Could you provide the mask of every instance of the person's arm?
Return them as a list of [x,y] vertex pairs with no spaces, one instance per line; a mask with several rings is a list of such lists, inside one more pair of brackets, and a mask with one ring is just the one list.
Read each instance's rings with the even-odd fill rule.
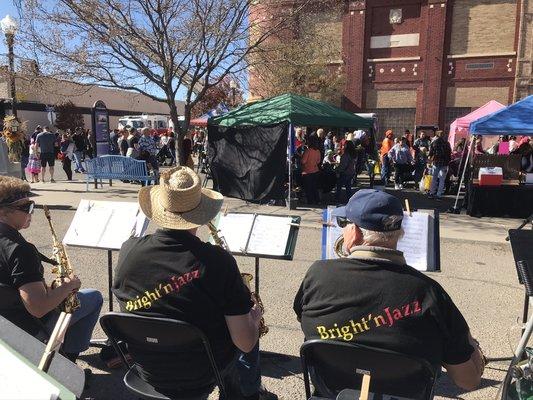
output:
[[225,317],[226,322],[232,341],[236,347],[245,353],[249,352],[253,349],[257,342],[259,337],[259,326],[262,315],[261,311],[255,304],[248,314],[232,316],[227,314]]
[[47,288],[43,282],[30,282],[19,287],[19,292],[23,303],[27,311],[36,318],[40,318],[57,307],[69,294],[79,289],[81,282],[77,277],[71,276],[70,278],[66,278],[62,285],[53,289]]
[[444,367],[447,371],[448,376],[450,377],[455,384],[463,389],[470,391],[475,390],[480,384],[485,364],[484,358],[476,342],[469,333],[469,341],[474,350],[469,360],[460,364],[448,364],[444,363]]

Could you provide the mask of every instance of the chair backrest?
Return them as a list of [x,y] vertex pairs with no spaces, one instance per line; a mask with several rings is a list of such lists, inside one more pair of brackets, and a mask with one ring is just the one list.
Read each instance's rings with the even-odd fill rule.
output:
[[163,384],[167,384],[169,380],[189,379],[193,377],[197,378],[199,373],[205,377],[205,373],[209,373],[211,380],[219,386],[220,390],[224,393],[224,388],[221,376],[216,364],[208,339],[201,330],[186,322],[172,319],[141,316],[133,314],[110,312],[100,317],[100,323],[104,331],[108,336],[117,353],[121,355],[125,364],[131,367],[118,344],[121,341],[127,344],[128,349],[134,361],[142,366],[158,364],[158,360],[175,358],[186,363],[187,358],[196,360],[196,366],[200,359],[204,361],[205,368],[198,368],[194,371],[179,371],[179,376],[172,375],[176,371],[164,371],[170,375],[153,378],[151,384],[158,380]]
[[316,380],[315,385],[324,397],[334,397],[342,390],[347,388],[360,389],[362,376],[355,371],[360,370],[369,372],[371,376],[370,390],[372,393],[393,395],[415,399],[432,399],[436,372],[432,366],[425,360],[391,351],[350,343],[328,340],[311,340],[305,342],[301,347],[300,351],[306,389],[307,398],[310,398],[309,371],[311,367]]

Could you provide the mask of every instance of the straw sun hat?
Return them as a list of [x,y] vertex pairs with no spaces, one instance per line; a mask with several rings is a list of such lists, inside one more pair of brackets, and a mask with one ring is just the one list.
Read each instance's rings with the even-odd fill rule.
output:
[[206,224],[214,218],[221,208],[223,201],[223,196],[218,192],[201,187],[200,178],[191,168],[180,166],[161,173],[160,185],[143,187],[139,192],[139,203],[142,210],[147,217],[163,228],[178,230],[186,230],[195,228]]

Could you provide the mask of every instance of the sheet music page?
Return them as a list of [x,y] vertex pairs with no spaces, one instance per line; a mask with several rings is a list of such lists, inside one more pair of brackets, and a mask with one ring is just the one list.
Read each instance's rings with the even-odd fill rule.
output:
[[107,224],[111,216],[113,210],[96,205],[95,201],[82,200],[79,205],[73,220],[64,239],[64,243],[71,245],[75,245],[93,247],[97,247],[103,234]]
[[98,246],[103,248],[120,249],[123,243],[135,234],[137,218],[139,207],[137,203],[116,203],[116,206],[111,209],[111,214],[106,227],[98,243]]
[[248,245],[247,252],[253,254],[260,254],[276,256],[281,256],[285,255],[290,230],[292,221],[291,217],[268,216],[262,215],[257,215],[254,225],[252,229],[252,234]]
[[48,381],[36,371],[26,364],[16,356],[2,344],[0,344],[0,364],[3,368],[0,368],[0,400],[57,400],[61,390]]
[[254,214],[249,214],[229,213],[225,215],[220,214],[219,224],[218,222],[219,235],[224,238],[231,252],[240,253],[244,252],[254,219]]
[[81,200],[75,215],[67,232],[63,240],[66,245],[81,246],[115,250],[119,250],[124,242],[132,236],[142,236],[147,228],[147,219],[140,209],[137,203],[131,202],[117,202],[103,201]]
[[336,241],[343,233],[343,229],[338,226],[335,218],[332,218],[331,214],[335,207],[330,205],[327,210],[327,220],[328,226],[326,230],[326,259],[334,259],[338,257],[334,250],[334,246]]
[[404,253],[407,264],[419,270],[424,271],[428,270],[428,246],[429,214],[420,212],[413,212],[411,218],[408,213],[404,213],[404,217],[402,223],[402,227],[404,231],[404,236],[399,240],[397,249]]

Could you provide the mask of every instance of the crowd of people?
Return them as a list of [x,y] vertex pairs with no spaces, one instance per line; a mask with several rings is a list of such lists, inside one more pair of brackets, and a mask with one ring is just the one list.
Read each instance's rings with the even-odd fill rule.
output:
[[[91,131],[82,128],[68,129],[64,131],[44,126],[37,125],[33,133],[26,136],[22,144],[21,161],[21,176],[23,180],[31,183],[46,182],[47,171],[50,177],[50,182],[55,182],[54,175],[55,162],[60,160],[68,181],[72,181],[73,173],[85,173],[86,169],[84,165],[86,159],[91,159],[95,156],[94,142]],[[148,167],[154,174],[158,174],[160,165],[173,166],[177,164],[176,145],[176,138],[173,130],[160,134],[149,128],[138,129],[129,127],[122,129],[115,129],[110,132],[109,143],[109,155],[120,155],[146,161]],[[205,135],[203,131],[194,130],[184,138],[181,148],[182,158],[190,169],[194,167],[193,155],[202,155],[205,143]]]
[[350,199],[359,174],[366,172],[369,178],[369,186],[373,187],[376,183],[375,175],[381,176],[377,183],[387,188],[392,177],[395,190],[402,190],[407,182],[412,182],[417,189],[426,175],[431,183],[424,189],[430,197],[441,198],[444,193],[450,165],[463,156],[463,152],[457,150],[453,153],[441,130],[437,131],[432,139],[426,132],[421,131],[418,138],[415,139],[408,129],[402,136],[395,136],[392,130],[387,130],[378,149],[370,133],[360,130],[343,134],[335,134],[331,132],[324,134],[324,130],[320,128],[306,136],[301,128],[296,130],[296,150],[294,159],[296,183],[302,186],[308,204],[320,204],[320,191],[324,197],[335,188],[335,202],[340,203],[342,199],[342,188],[346,193],[345,199]]

